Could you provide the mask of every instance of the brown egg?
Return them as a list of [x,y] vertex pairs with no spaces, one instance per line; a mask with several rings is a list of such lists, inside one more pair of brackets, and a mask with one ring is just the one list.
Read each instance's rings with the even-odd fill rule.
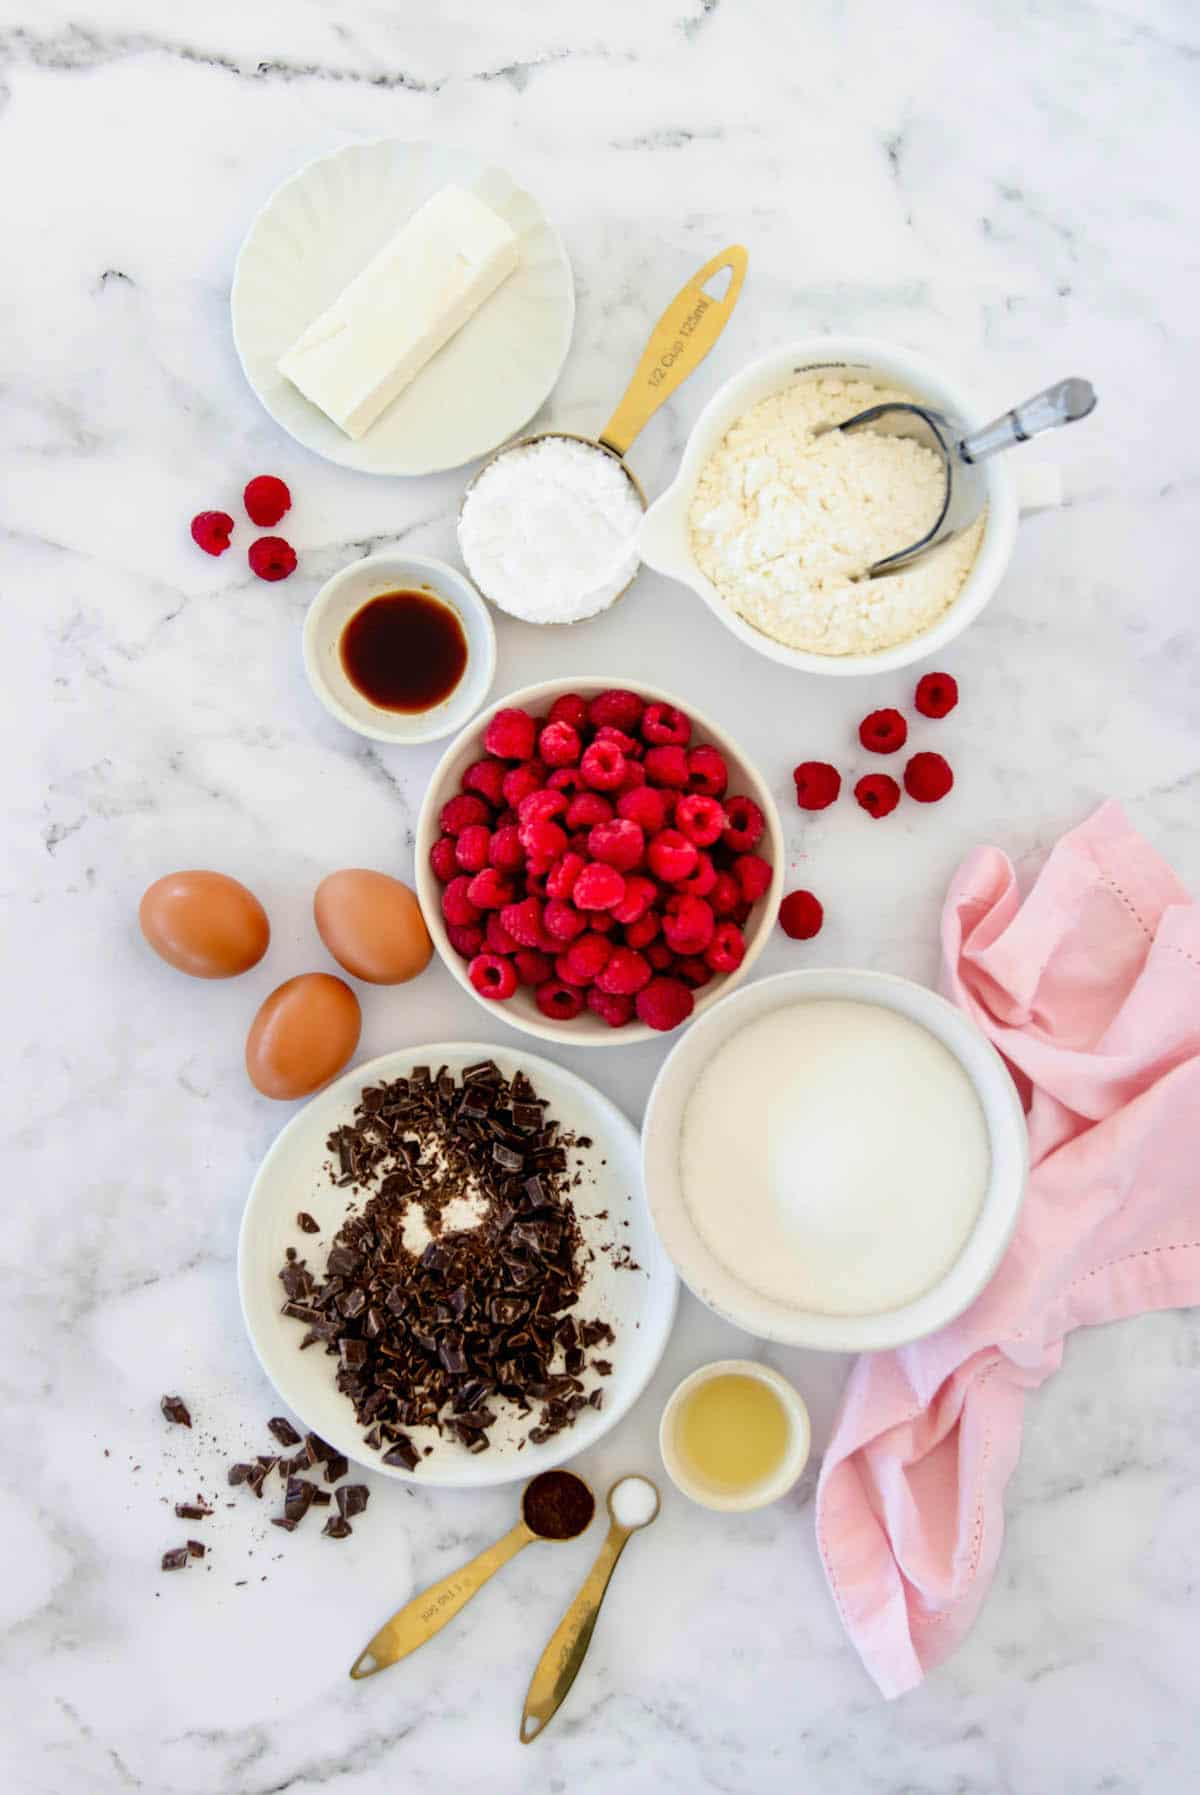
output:
[[358,1044],[362,1016],[356,996],[341,979],[325,973],[310,973],[287,980],[265,999],[251,1025],[246,1044],[246,1069],[253,1085],[266,1096],[283,1100],[305,1096],[319,1089],[344,1068]]
[[400,881],[380,872],[363,869],[346,869],[328,875],[318,886],[314,899],[314,917],[318,931],[329,952],[347,972],[368,983],[390,985],[408,981],[424,970],[433,952],[432,941],[415,894]]
[[176,968],[198,978],[215,979],[240,975],[258,963],[266,952],[270,937],[269,919],[257,898],[238,881],[220,873],[192,870],[165,875],[147,889],[139,905],[139,922],[145,939],[162,958]]

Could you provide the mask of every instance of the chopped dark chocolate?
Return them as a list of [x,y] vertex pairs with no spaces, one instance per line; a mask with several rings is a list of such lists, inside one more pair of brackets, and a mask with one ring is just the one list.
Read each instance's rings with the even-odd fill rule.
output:
[[191,1415],[186,1405],[178,1395],[163,1395],[160,1400],[160,1409],[166,1419],[170,1422],[190,1429],[192,1425]]
[[349,1467],[347,1458],[343,1455],[334,1453],[327,1458],[324,1470],[324,1480],[326,1484],[334,1484],[347,1474]]
[[318,1436],[310,1432],[304,1436],[304,1444],[308,1461],[312,1465],[325,1462],[330,1456],[331,1448]]
[[400,1434],[394,1444],[383,1456],[383,1464],[401,1466],[410,1471],[415,1470],[419,1461],[419,1456],[409,1436]]
[[352,1519],[366,1509],[370,1493],[366,1485],[359,1484],[341,1486],[336,1493],[337,1506],[342,1517],[348,1520]]
[[310,1234],[319,1233],[319,1225],[309,1212],[301,1211],[296,1215],[296,1222],[301,1231]]
[[328,1491],[313,1487],[312,1506],[324,1507],[330,1505],[332,1500],[332,1494]]
[[227,1478],[229,1485],[236,1486],[248,1482],[255,1473],[255,1467],[247,1463],[239,1462],[231,1465],[228,1469]]
[[204,1543],[190,1538],[186,1543],[186,1549],[191,1558],[202,1559],[206,1556],[206,1548]]
[[271,1524],[281,1529],[289,1532],[294,1531],[298,1523],[296,1519],[289,1517],[286,1513],[282,1516],[276,1516],[271,1518]]
[[268,1421],[267,1427],[279,1444],[286,1447],[290,1447],[300,1443],[301,1435],[285,1417],[274,1417]]
[[285,1516],[296,1523],[302,1520],[312,1503],[315,1492],[314,1485],[301,1478],[293,1476],[289,1478],[286,1488],[284,1508]]
[[186,1546],[169,1550],[163,1553],[161,1561],[161,1570],[166,1571],[172,1571],[187,1567],[190,1561],[191,1554]]
[[198,1520],[206,1518],[213,1512],[209,1506],[199,1503],[175,1503],[175,1513],[178,1518],[193,1520]]
[[336,1539],[340,1539],[350,1536],[353,1530],[348,1521],[340,1515],[331,1515],[327,1520],[322,1530],[323,1534]]

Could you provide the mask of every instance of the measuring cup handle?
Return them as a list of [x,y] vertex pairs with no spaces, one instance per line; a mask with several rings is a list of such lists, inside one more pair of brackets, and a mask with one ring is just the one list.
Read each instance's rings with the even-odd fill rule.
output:
[[[627,390],[598,440],[622,457],[654,413],[694,371],[714,345],[736,305],[745,276],[748,258],[745,247],[734,244],[713,257],[676,295],[656,325]],[[723,297],[716,299],[702,289],[723,269],[729,269],[731,277]]]
[[1067,378],[1046,389],[1012,409],[979,430],[963,438],[958,450],[964,460],[974,464],[1045,431],[1087,417],[1096,405],[1096,393],[1089,382],[1079,378]]

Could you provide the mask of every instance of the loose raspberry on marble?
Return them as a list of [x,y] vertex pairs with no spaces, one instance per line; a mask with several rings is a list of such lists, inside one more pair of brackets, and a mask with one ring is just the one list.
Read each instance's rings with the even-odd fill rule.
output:
[[504,907],[500,914],[500,920],[519,946],[532,948],[544,951],[552,944],[544,929],[542,903],[535,897],[530,896]]
[[579,694],[565,693],[556,698],[551,706],[548,721],[552,723],[563,722],[577,731],[581,731],[588,719],[588,704]]
[[739,885],[744,899],[752,903],[765,895],[771,883],[772,873],[769,863],[759,855],[751,853],[740,856],[734,860],[731,870]]
[[588,839],[589,851],[592,859],[616,868],[620,872],[629,872],[642,861],[645,847],[644,833],[636,823],[624,818],[614,818],[596,824],[591,828]]
[[590,829],[597,824],[606,822],[613,817],[613,803],[597,791],[582,791],[571,803],[566,815],[566,826],[571,830]]
[[689,777],[687,757],[682,746],[673,743],[648,747],[643,762],[650,784],[682,791],[687,785]]
[[222,511],[206,511],[198,514],[191,520],[190,531],[193,540],[204,552],[215,557],[224,553],[229,547],[235,525],[232,517]]
[[463,872],[476,873],[488,865],[491,836],[490,830],[482,823],[470,824],[460,831],[455,841],[455,855],[458,866]]
[[641,718],[640,733],[647,744],[687,746],[691,735],[691,721],[683,712],[675,707],[654,701],[647,705]]
[[642,699],[634,692],[622,689],[610,689],[599,694],[592,699],[588,707],[588,718],[594,729],[610,726],[630,732],[637,729],[645,707]]
[[704,794],[686,793],[676,802],[674,810],[674,825],[698,847],[711,846],[720,839],[727,823],[725,809],[714,799]]
[[705,960],[714,971],[725,974],[735,971],[743,962],[746,950],[745,940],[741,929],[731,921],[722,921],[717,924],[712,937],[705,951]]
[[646,915],[657,900],[658,889],[654,881],[638,873],[629,873],[625,880],[625,891],[621,900],[610,913],[614,921],[623,926],[633,924]]
[[881,818],[891,813],[899,803],[901,794],[899,785],[891,776],[883,774],[869,774],[859,779],[854,788],[854,795],[858,804],[874,818]]
[[808,810],[823,810],[835,801],[841,789],[841,776],[835,768],[827,763],[809,761],[798,764],[793,771],[797,805]]
[[463,775],[461,783],[466,791],[477,794],[493,807],[499,809],[503,802],[503,783],[507,769],[504,763],[497,759],[486,757],[470,765]]
[[473,794],[459,793],[447,800],[443,805],[439,814],[439,826],[442,834],[456,836],[464,829],[472,825],[485,825],[489,822],[490,814],[488,807],[481,798]]
[[510,768],[504,777],[502,791],[505,802],[516,810],[524,798],[542,789],[547,784],[547,770],[540,760],[531,760]]
[[465,874],[459,874],[446,885],[441,895],[441,906],[444,919],[448,924],[465,925],[477,923],[480,918],[480,909],[469,899],[469,886],[471,882]]
[[583,753],[580,764],[584,785],[597,790],[613,790],[620,786],[627,765],[626,758],[614,742],[593,741]]
[[819,933],[823,923],[823,907],[812,892],[805,890],[796,890],[786,895],[780,904],[779,919],[785,933],[793,939],[811,939]]
[[608,962],[613,952],[613,947],[605,935],[592,931],[588,931],[569,944],[560,958],[560,971],[572,984],[585,985],[592,982]]
[[724,758],[716,748],[707,744],[701,744],[688,750],[687,756],[688,770],[688,790],[714,797],[721,797],[728,785],[728,769]]
[[571,899],[577,908],[589,911],[608,911],[619,905],[625,894],[626,882],[622,874],[613,866],[593,861],[584,867],[576,879]]
[[727,822],[722,838],[726,846],[736,853],[748,852],[757,846],[765,831],[765,817],[760,807],[746,795],[734,795],[727,799],[724,806]]
[[556,1021],[571,1021],[583,1010],[583,997],[581,991],[559,981],[549,980],[536,988],[535,999],[538,1009],[549,1018]]
[[489,843],[489,863],[499,871],[514,872],[524,864],[525,856],[518,829],[515,825],[506,825],[496,829],[491,835]]
[[543,925],[546,933],[559,943],[569,943],[584,933],[588,926],[588,919],[571,904],[564,899],[550,897],[546,902],[543,918]]
[[513,958],[519,984],[529,986],[538,986],[553,977],[553,963],[547,955],[536,950],[528,949],[518,949]]
[[514,885],[494,867],[489,865],[484,867],[471,878],[467,890],[468,900],[480,911],[500,911],[515,899]]
[[582,749],[579,733],[572,725],[562,721],[549,723],[542,729],[537,742],[538,754],[548,767],[559,768],[572,766],[578,763]]
[[454,951],[463,958],[469,960],[482,950],[485,940],[484,930],[476,924],[460,925],[446,924],[447,937]]
[[632,997],[613,994],[604,990],[596,983],[586,989],[586,1006],[612,1028],[626,1026],[634,1017],[634,1003]]
[[484,746],[489,753],[505,760],[530,761],[534,755],[537,726],[535,719],[526,712],[517,708],[502,708],[489,720],[484,733]]
[[861,745],[869,751],[881,754],[891,754],[903,747],[907,739],[907,724],[902,714],[897,710],[889,708],[871,712],[860,724],[858,733]]
[[444,884],[454,878],[459,870],[456,854],[456,837],[443,834],[433,845],[430,851],[430,864],[437,878]]
[[484,952],[478,955],[468,964],[468,976],[473,987],[481,996],[488,1000],[505,1001],[511,997],[517,989],[518,981],[517,973],[512,961],[497,955]]
[[648,785],[643,785],[621,793],[617,800],[617,812],[619,816],[638,825],[648,836],[657,833],[665,823],[670,800],[668,795]]
[[252,572],[259,578],[272,583],[286,579],[296,569],[297,557],[294,549],[285,539],[275,536],[265,536],[257,539],[248,549],[248,562]]
[[651,840],[647,849],[647,859],[651,872],[665,883],[674,883],[689,876],[697,867],[700,851],[679,830],[668,828],[661,831]]
[[689,1018],[694,1008],[694,999],[691,991],[680,980],[656,976],[635,998],[636,1013],[641,1021],[656,1031],[670,1031]]
[[616,946],[594,979],[598,987],[608,994],[631,997],[648,984],[652,976],[652,969],[648,960],[639,952],[626,946]]
[[921,803],[931,803],[939,801],[949,793],[954,783],[954,775],[947,761],[938,753],[922,752],[913,756],[904,770],[904,786],[910,797]]
[[714,935],[715,921],[711,908],[703,898],[680,892],[669,898],[664,908],[662,926],[666,942],[676,954],[687,956],[703,953]]
[[243,503],[250,520],[259,528],[271,528],[278,523],[290,508],[292,503],[290,491],[285,482],[274,476],[264,475],[253,478],[244,488]]
[[957,704],[959,696],[957,683],[951,674],[932,672],[921,677],[916,688],[914,706],[921,715],[934,719],[944,718]]

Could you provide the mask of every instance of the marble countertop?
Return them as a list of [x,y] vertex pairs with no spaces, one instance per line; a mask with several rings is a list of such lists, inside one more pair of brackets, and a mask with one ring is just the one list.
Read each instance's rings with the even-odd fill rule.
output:
[[[528,1553],[438,1642],[384,1681],[352,1686],[344,1670],[378,1617],[509,1526],[513,1493],[437,1493],[372,1481],[372,1507],[351,1541],[274,1537],[239,1504],[205,1526],[211,1556],[184,1577],[162,1578],[157,1556],[181,1534],[169,1503],[214,1481],[277,1409],[239,1323],[232,1256],[246,1185],[285,1113],[246,1087],[240,1041],[255,1004],[281,978],[323,963],[308,912],[316,878],[343,863],[410,868],[415,815],[436,750],[382,751],[344,732],[315,704],[300,667],[300,619],[316,587],[351,556],[394,542],[449,556],[462,473],[407,483],[354,477],[286,441],[245,389],[229,339],[227,290],[239,238],[264,196],[306,158],[364,136],[428,136],[477,148],[526,179],[563,232],[579,285],[575,344],[545,417],[586,431],[607,416],[663,302],[719,246],[745,241],[751,268],[739,312],[707,364],[647,430],[631,460],[651,494],[667,482],[691,422],[720,379],[787,336],[831,329],[885,335],[939,358],[995,410],[1065,372],[1091,376],[1102,394],[1096,419],[1036,450],[1064,468],[1067,505],[1024,522],[1009,577],[981,621],[945,656],[964,697],[944,736],[959,776],[950,801],[876,826],[849,804],[809,819],[787,801],[793,762],[836,752],[865,710],[906,696],[907,676],[848,683],[799,678],[741,649],[685,591],[647,573],[615,612],[566,636],[501,622],[497,690],[573,670],[661,680],[729,719],[784,802],[792,877],[822,895],[829,921],[811,947],[775,940],[761,968],[858,963],[930,980],[940,895],[966,849],[995,841],[1032,872],[1055,837],[1112,794],[1193,885],[1199,883],[1194,408],[1182,401],[1197,369],[1193,199],[1181,171],[1195,158],[1195,14],[1181,2],[1012,8],[981,0],[934,12],[905,0],[612,0],[602,9],[552,0],[394,8],[372,4],[1,0],[0,148],[8,174],[0,358],[7,824],[2,931],[8,994],[5,1412],[0,1759],[11,1795],[295,1795],[453,1789],[460,1795],[644,1792],[1184,1795],[1200,1758],[1199,1318],[1171,1313],[1072,1338],[1060,1374],[1032,1401],[999,1574],[971,1640],[920,1692],[885,1705],[841,1633],[813,1548],[812,1478],[776,1509],[732,1522],[668,1496],[661,1524],[629,1550],[570,1704],[532,1752],[515,1739],[528,1668],[592,1550]],[[261,893],[276,929],[268,962],[232,985],[188,984],[147,955],[133,920],[143,885],[178,864],[227,868]],[[277,588],[193,550],[186,521],[269,469],[291,483],[300,571]],[[685,1370],[752,1345],[687,1299],[653,1389],[583,1469],[653,1468],[660,1400]],[[362,1052],[486,1031],[489,1022],[437,966],[415,987],[371,994]],[[637,1117],[665,1046],[562,1055]],[[769,1351],[809,1395],[821,1445],[847,1368],[843,1361]],[[167,1430],[156,1407],[165,1388],[190,1399],[196,1431]]]

